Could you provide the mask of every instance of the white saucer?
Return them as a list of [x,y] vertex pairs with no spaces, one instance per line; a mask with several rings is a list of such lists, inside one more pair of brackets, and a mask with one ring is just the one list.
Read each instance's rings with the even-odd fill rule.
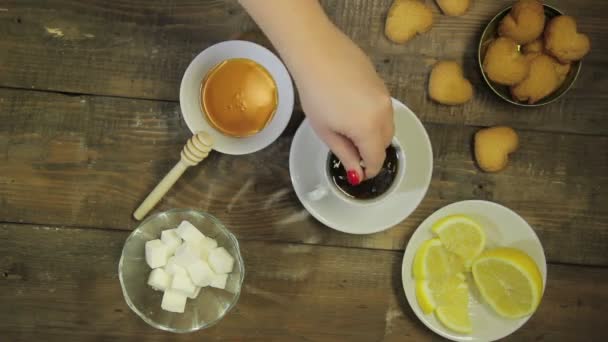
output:
[[446,338],[455,341],[492,341],[503,338],[520,328],[530,317],[513,320],[506,319],[497,315],[488,305],[484,304],[472,281],[470,274],[467,275],[471,295],[469,306],[474,331],[469,336],[453,332],[445,327],[435,318],[434,314],[427,315],[422,312],[418,304],[415,293],[415,286],[412,274],[412,265],[418,247],[426,240],[434,237],[431,228],[434,222],[446,216],[457,214],[465,214],[480,223],[486,234],[486,248],[511,247],[519,249],[527,253],[536,262],[543,277],[543,290],[546,283],[546,260],[542,246],[536,234],[526,221],[513,211],[501,205],[492,202],[477,200],[471,200],[451,204],[440,209],[427,218],[416,230],[409,241],[405,250],[402,267],[402,281],[405,293],[409,304],[416,315],[429,329]]
[[[180,106],[185,122],[192,133],[203,131],[209,132],[214,140],[214,150],[227,154],[238,155],[252,153],[265,148],[278,138],[289,122],[294,107],[294,94],[293,85],[289,73],[279,58],[267,49],[259,45],[245,41],[232,40],[216,44],[202,51],[189,65],[182,79],[180,87]],[[258,63],[268,70],[277,84],[278,94],[278,106],[273,118],[262,131],[250,137],[240,138],[229,137],[214,129],[206,120],[200,104],[200,92],[201,82],[211,68],[225,60],[234,58],[245,58],[250,59]]]
[[395,137],[405,154],[405,173],[404,180],[395,191],[379,202],[365,206],[357,206],[342,199],[332,192],[318,200],[311,200],[308,194],[320,184],[326,183],[325,171],[329,149],[316,135],[307,120],[303,122],[296,133],[291,146],[289,163],[291,179],[296,193],[301,203],[314,217],[327,226],[343,232],[355,234],[368,234],[385,230],[399,223],[413,212],[425,195],[431,181],[433,159],[430,141],[426,131],[414,113],[398,100],[393,99],[395,127]]

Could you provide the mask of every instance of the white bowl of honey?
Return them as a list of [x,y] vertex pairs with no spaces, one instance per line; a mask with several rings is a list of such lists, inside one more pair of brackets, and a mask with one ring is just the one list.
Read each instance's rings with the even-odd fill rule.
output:
[[294,89],[289,73],[279,58],[266,48],[251,42],[234,40],[218,43],[204,50],[189,65],[182,79],[180,90],[180,105],[185,122],[193,133],[207,131],[214,139],[214,150],[228,154],[236,155],[252,153],[265,148],[278,138],[288,124],[293,110],[294,100]]

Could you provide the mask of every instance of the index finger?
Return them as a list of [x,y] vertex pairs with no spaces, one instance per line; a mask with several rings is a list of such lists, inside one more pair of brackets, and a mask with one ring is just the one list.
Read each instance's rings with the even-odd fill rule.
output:
[[364,168],[365,178],[367,179],[375,177],[381,169],[383,164],[386,157],[386,147],[382,142],[379,136],[372,136],[371,138],[359,142],[355,142],[358,149],[361,157],[365,166]]

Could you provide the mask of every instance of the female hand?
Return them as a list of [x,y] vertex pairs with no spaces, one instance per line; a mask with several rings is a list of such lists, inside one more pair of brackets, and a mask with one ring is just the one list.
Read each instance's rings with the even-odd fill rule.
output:
[[[329,20],[318,2],[309,0],[239,0],[267,35],[286,63],[294,79],[298,89],[303,108],[315,131],[341,161],[348,172],[349,180],[352,184],[357,184],[364,179],[374,177],[380,170],[385,158],[385,148],[390,144],[394,131],[392,104],[390,96],[383,82],[377,74],[371,62],[361,49],[345,35]],[[361,168],[361,161],[365,167]]]
[[[336,37],[325,40],[331,47],[319,62],[308,59],[308,72],[296,76],[302,106],[314,130],[340,160],[346,168],[350,184],[357,184],[364,179],[373,177],[379,172],[385,159],[385,149],[391,142],[394,132],[393,114],[391,98],[383,82],[376,73],[372,64],[365,54],[351,41],[340,32],[335,30]],[[361,160],[365,167],[361,168]]]

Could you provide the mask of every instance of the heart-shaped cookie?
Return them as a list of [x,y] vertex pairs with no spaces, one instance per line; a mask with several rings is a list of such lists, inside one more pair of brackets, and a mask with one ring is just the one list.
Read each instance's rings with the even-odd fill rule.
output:
[[473,97],[473,88],[471,84],[463,75],[461,66],[457,63],[453,61],[439,61],[433,68],[430,75],[429,84],[429,95],[433,100],[442,104],[451,105],[456,105],[468,102]]
[[448,16],[458,16],[462,15],[466,12],[470,5],[471,0],[436,0],[437,4],[441,9],[444,14]]
[[545,21],[544,9],[542,3],[536,0],[520,0],[513,5],[508,15],[503,18],[499,25],[498,30],[499,35],[511,38],[520,44],[525,44],[533,41],[539,37],[543,32]]
[[524,54],[537,53],[542,53],[544,50],[544,43],[542,39],[537,39],[533,41],[522,46],[522,50]]
[[[544,54],[549,57],[553,65],[554,70],[557,76],[558,81],[555,90],[556,90],[563,84],[567,77],[572,67],[571,63],[562,63],[553,57],[547,54],[543,47],[542,52],[535,52],[525,53],[524,55],[527,61],[530,63],[537,57],[542,54]],[[530,46],[528,51],[536,51],[537,47]],[[546,83],[551,83],[551,77],[548,78]],[[518,84],[511,88],[518,86],[524,82],[524,80]],[[516,96],[512,95],[515,100],[519,100]],[[525,45],[527,46],[533,44],[535,42]],[[552,72],[547,74],[552,75]],[[525,101],[524,99],[519,101]]]
[[[537,40],[533,42],[525,45],[521,48],[523,49],[525,58],[531,63],[532,59],[541,54],[548,54],[544,48],[544,44],[541,40]],[[565,79],[570,71],[571,67],[572,66],[570,62],[564,63],[549,55],[554,64],[554,68],[558,76],[560,85]]]
[[519,143],[518,135],[512,128],[505,126],[496,126],[478,131],[475,135],[474,143],[475,157],[479,166],[483,171],[490,172],[498,172],[505,168],[508,162],[508,155],[517,150]]
[[560,84],[556,68],[557,61],[545,54],[535,54],[530,59],[530,70],[528,76],[521,82],[516,85],[511,87],[511,94],[516,100],[533,104],[552,93]]
[[418,0],[395,0],[389,9],[385,25],[385,35],[392,41],[396,43],[404,43],[413,38],[416,34],[420,34],[426,32],[431,29],[433,22],[433,16],[430,7]]
[[569,16],[561,15],[550,20],[545,31],[545,49],[563,63],[580,60],[590,51],[590,41],[587,35],[577,32],[577,25],[575,19]]
[[505,85],[514,85],[522,81],[527,75],[529,71],[529,64],[525,57],[519,52],[517,43],[512,39],[504,37],[499,37],[488,46],[483,62],[483,69],[488,78],[497,83]]
[[564,82],[571,68],[571,63],[562,63],[557,60],[554,60],[554,67],[556,72],[558,76],[558,87]]

